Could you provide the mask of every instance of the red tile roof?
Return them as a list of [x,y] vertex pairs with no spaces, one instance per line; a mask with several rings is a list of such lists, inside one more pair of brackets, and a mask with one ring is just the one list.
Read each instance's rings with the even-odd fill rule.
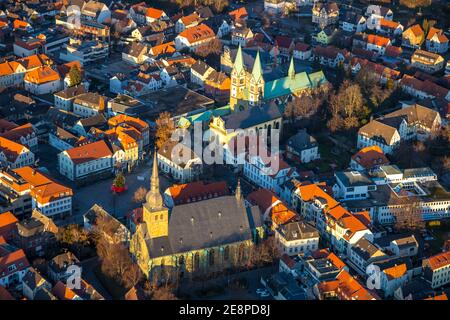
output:
[[80,164],[94,160],[106,157],[111,157],[112,153],[105,141],[101,140],[96,142],[95,142],[84,145],[67,150],[66,151],[70,159],[76,164]]
[[433,271],[442,267],[450,265],[450,251],[446,251],[446,252],[441,253],[433,256],[427,259],[428,262],[430,266]]
[[182,204],[199,201],[205,199],[221,196],[229,194],[229,190],[226,182],[225,181],[209,183],[204,183],[203,181],[199,181],[186,184],[174,185],[167,190],[171,196],[173,200],[175,205]]
[[186,38],[189,42],[191,44],[209,39],[214,38],[215,34],[213,30],[208,26],[204,24],[200,24],[200,25],[186,29],[179,34],[180,37],[182,37]]

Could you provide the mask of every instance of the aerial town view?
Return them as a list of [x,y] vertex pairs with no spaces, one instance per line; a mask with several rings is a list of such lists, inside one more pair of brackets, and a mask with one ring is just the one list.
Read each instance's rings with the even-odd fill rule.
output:
[[278,300],[310,301],[323,300],[449,300],[450,289],[450,0],[0,0],[0,300],[168,300],[181,306],[173,312],[209,317],[220,314],[207,307],[192,307],[203,301],[250,301],[250,304],[222,305],[221,315],[268,315]]

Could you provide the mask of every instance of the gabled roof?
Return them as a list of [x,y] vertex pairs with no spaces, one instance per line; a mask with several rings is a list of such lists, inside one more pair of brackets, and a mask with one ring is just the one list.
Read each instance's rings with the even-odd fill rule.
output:
[[75,164],[79,164],[90,161],[105,157],[111,157],[112,153],[106,143],[102,140],[95,142],[74,148],[66,150],[68,156]]

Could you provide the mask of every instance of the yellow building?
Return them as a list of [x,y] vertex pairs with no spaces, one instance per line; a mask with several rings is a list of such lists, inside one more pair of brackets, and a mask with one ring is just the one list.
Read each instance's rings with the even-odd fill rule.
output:
[[309,74],[305,72],[296,73],[293,57],[291,60],[287,76],[274,79],[270,73],[264,73],[258,50],[251,72],[244,65],[244,60],[241,47],[239,46],[231,74],[230,99],[230,109],[236,111],[243,110],[249,107],[257,106],[264,102],[271,100],[282,100],[293,94],[297,95],[304,91],[321,85],[327,82],[327,81],[322,71]]
[[156,155],[153,164],[151,183],[151,188],[146,197],[146,201],[143,207],[143,222],[138,225],[130,243],[130,250],[144,274],[149,278],[165,279],[171,276],[190,275],[198,273],[203,275],[246,263],[249,249],[258,238],[262,227],[261,215],[257,206],[247,207],[242,199],[239,184],[236,190],[236,195],[220,196],[176,206],[170,211],[164,204],[159,188],[159,181]]

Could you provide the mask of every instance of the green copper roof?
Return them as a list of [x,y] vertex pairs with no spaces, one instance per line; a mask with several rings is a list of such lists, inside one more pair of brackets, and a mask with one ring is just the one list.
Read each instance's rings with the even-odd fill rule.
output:
[[306,72],[297,73],[293,78],[289,76],[265,83],[264,90],[264,99],[271,99],[290,94],[297,91],[315,86],[315,84],[319,83],[325,79],[322,72],[323,80],[318,73],[313,74],[313,79],[311,80]]
[[326,82],[327,81],[323,72],[322,71],[319,71],[309,74],[309,78],[313,87],[316,87]]
[[242,53],[241,45],[239,45],[238,49],[234,63],[234,69],[239,73],[243,70],[244,70],[243,54]]
[[231,106],[228,105],[212,110],[207,110],[203,112],[195,114],[191,116],[185,117],[180,117],[180,118],[178,122],[178,126],[183,127],[189,127],[192,123],[199,122],[206,122],[210,120],[212,116],[221,116],[228,115],[231,111],[230,107]]
[[259,51],[258,49],[257,53],[253,67],[252,74],[253,78],[257,83],[262,76],[263,72],[262,70],[260,56]]

